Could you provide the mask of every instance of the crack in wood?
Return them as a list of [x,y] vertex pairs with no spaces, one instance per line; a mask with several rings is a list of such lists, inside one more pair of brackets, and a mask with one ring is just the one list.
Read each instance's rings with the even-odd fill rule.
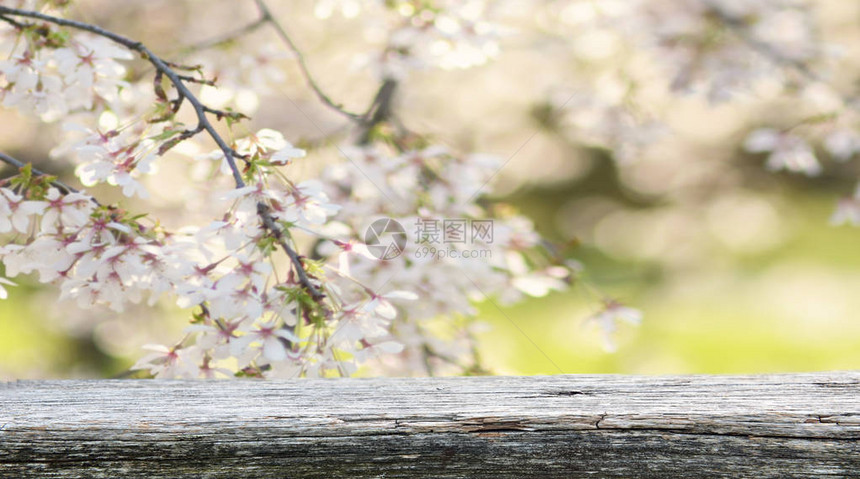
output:
[[518,399],[534,399],[552,397],[570,397],[583,395],[584,396],[591,396],[595,394],[591,391],[575,390],[549,390],[541,392],[539,395],[521,396],[517,396]]
[[607,416],[607,414],[605,413],[601,415],[595,423],[594,426],[595,429],[601,429],[600,424]]
[[575,390],[570,390],[568,391],[558,391],[554,393],[554,395],[559,396],[569,396],[586,395],[590,395],[593,393],[583,391]]

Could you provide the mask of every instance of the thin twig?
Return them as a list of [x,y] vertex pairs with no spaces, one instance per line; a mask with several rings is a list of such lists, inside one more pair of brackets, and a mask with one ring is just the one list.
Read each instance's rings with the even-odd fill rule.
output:
[[16,28],[16,29],[20,30],[25,29],[26,25],[16,21],[12,19],[5,16],[0,15],[0,20],[4,21],[10,24]]
[[264,0],[255,0],[257,6],[261,16],[261,21],[269,23],[273,28],[279,37],[287,46],[295,56],[303,76],[308,84],[320,100],[328,106],[343,115],[355,121],[362,121],[366,118],[362,115],[347,111],[341,104],[336,103],[327,95],[322,90],[316,82],[310,72],[303,55],[284,27],[275,19]]
[[[0,161],[4,162],[19,169],[23,168],[28,165],[0,151]],[[79,193],[79,191],[57,180],[50,183],[60,189],[65,190],[66,193]],[[52,176],[32,166],[31,167],[32,173],[38,176]]]
[[246,25],[224,35],[211,39],[205,40],[195,44],[190,45],[182,49],[183,52],[189,53],[217,47],[231,42],[257,30],[268,22],[266,18],[262,17]]

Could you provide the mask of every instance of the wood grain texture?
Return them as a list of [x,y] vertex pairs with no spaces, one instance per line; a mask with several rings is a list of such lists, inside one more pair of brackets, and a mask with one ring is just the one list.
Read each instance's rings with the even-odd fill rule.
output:
[[152,380],[84,381],[29,381],[0,384],[0,477],[652,477],[756,477],[761,478],[860,477],[860,372],[736,377],[720,376],[649,377],[627,376],[587,376],[305,380],[289,381],[174,381]]

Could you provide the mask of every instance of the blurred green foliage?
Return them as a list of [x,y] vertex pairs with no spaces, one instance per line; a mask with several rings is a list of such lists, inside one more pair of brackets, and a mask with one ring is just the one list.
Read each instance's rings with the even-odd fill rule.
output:
[[[796,226],[780,245],[753,255],[724,253],[722,269],[694,268],[679,283],[663,273],[660,264],[615,260],[594,247],[582,247],[571,253],[587,266],[587,279],[607,293],[643,310],[645,318],[640,327],[621,326],[616,353],[603,350],[597,329],[589,327],[587,319],[593,312],[594,300],[583,286],[574,286],[571,291],[529,300],[501,311],[489,303],[482,306],[480,316],[493,327],[481,336],[483,358],[499,373],[514,374],[600,373],[651,374],[713,373],[755,373],[849,369],[860,368],[860,295],[855,293],[860,281],[860,231],[850,227],[832,227],[826,224],[835,202],[835,194],[813,189],[793,189],[783,214],[790,214]],[[537,215],[539,227],[551,225],[538,219],[551,217],[552,202],[546,202],[546,192],[536,192],[516,199],[527,210],[545,212]],[[796,288],[779,289],[779,282],[800,280]],[[764,290],[775,287],[777,292],[798,294],[763,294]]]

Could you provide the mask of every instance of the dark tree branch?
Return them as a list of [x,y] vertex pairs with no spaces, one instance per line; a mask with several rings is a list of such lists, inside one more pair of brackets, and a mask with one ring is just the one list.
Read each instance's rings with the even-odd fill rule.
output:
[[371,105],[365,114],[361,132],[359,136],[359,144],[369,144],[373,128],[390,118],[392,114],[392,107],[394,94],[398,84],[396,80],[388,78],[381,85]]
[[4,21],[10,24],[16,28],[16,29],[21,30],[25,28],[26,26],[25,24],[18,22],[13,19],[7,17],[3,15],[0,15],[0,20]]
[[264,225],[271,233],[281,247],[289,257],[291,261],[296,267],[299,282],[305,290],[307,290],[315,302],[321,303],[325,296],[310,280],[306,272],[299,256],[289,245],[283,237],[284,232],[271,215],[269,207],[260,201],[257,205],[258,214],[262,219]]
[[[20,169],[28,165],[0,151],[0,161]],[[51,184],[67,193],[79,193],[79,191],[59,181],[53,181]],[[50,175],[42,171],[31,166],[33,174],[40,176],[50,176]]]

